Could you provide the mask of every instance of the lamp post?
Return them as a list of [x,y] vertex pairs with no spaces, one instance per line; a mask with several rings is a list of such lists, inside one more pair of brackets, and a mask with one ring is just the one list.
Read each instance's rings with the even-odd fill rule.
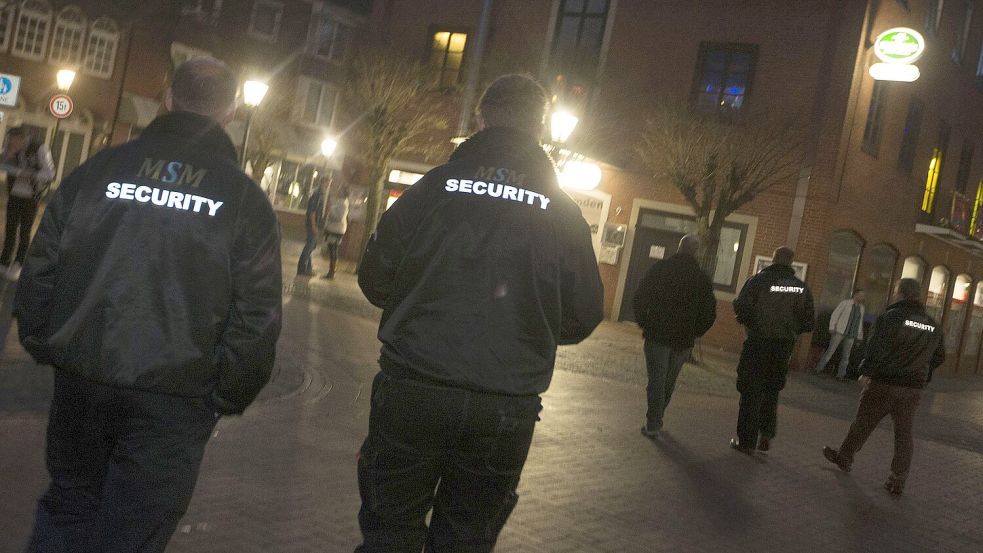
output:
[[269,88],[267,84],[261,81],[253,80],[248,80],[243,85],[243,98],[245,105],[249,107],[240,158],[240,162],[244,170],[246,162],[246,154],[250,132],[252,118],[255,108],[259,106],[266,94]]
[[[76,71],[69,69],[63,69],[56,72],[56,84],[58,89],[62,92],[67,93],[73,83],[76,76]],[[52,138],[52,147],[57,139],[60,126],[61,117],[55,116],[55,123]],[[56,157],[56,164],[58,160]],[[58,157],[60,158],[60,153]]]
[[584,159],[583,156],[559,149],[569,138],[579,122],[579,118],[568,111],[559,108],[550,115],[550,130],[552,142],[551,153],[555,153],[558,158],[558,178],[561,185],[565,188],[581,190],[592,190],[598,186],[602,177],[602,171],[598,165]]

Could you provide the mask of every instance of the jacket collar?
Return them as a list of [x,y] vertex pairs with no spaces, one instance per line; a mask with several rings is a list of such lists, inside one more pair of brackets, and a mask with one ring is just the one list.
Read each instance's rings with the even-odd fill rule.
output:
[[919,301],[915,300],[902,300],[892,304],[887,307],[887,310],[898,309],[903,309],[909,311],[925,312],[925,308],[923,304]]
[[175,111],[163,114],[154,119],[150,124],[141,134],[141,139],[172,141],[178,141],[186,150],[214,152],[235,161],[238,157],[235,147],[228,136],[219,124],[212,119],[195,113],[183,111]]
[[783,277],[795,277],[795,272],[793,267],[787,265],[783,265],[775,263],[775,264],[770,265],[761,271],[773,272]]

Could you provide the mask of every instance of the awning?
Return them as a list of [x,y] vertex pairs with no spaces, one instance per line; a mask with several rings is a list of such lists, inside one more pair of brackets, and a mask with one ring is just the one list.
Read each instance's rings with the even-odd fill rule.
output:
[[157,115],[160,110],[160,102],[154,99],[128,93],[124,93],[120,109],[119,120],[136,127],[143,128],[147,126]]
[[983,242],[960,233],[949,228],[923,224],[916,224],[915,230],[916,234],[922,234],[931,236],[941,241],[980,257],[983,258]]

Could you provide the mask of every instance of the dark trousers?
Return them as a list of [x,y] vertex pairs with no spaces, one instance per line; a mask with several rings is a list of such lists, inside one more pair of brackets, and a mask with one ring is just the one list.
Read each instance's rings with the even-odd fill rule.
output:
[[675,384],[682,367],[688,358],[692,348],[676,348],[669,345],[657,343],[651,340],[645,340],[644,350],[648,375],[646,424],[649,430],[661,429],[665,410],[668,405],[674,390]]
[[27,551],[31,553],[108,553],[163,552],[191,498],[205,446],[217,419],[203,399],[178,397],[102,386],[56,370],[54,389],[47,434],[47,467],[51,477],[50,487],[39,501],[34,530]]
[[313,274],[312,255],[317,245],[317,235],[308,233],[306,241],[298,262],[298,266],[297,270],[298,274]]
[[[364,540],[355,553],[419,553],[425,547],[427,552],[491,552],[498,535],[517,502],[516,490],[531,442],[541,403],[539,396],[518,397],[478,393],[406,379],[397,379],[381,372],[374,383],[368,435],[361,449],[357,466],[362,506],[358,517]],[[433,509],[428,529],[425,516]]]
[[757,442],[759,435],[770,438],[776,436],[777,426],[777,413],[779,393],[785,386],[789,362],[795,341],[754,338],[749,337],[745,340],[737,370],[737,389],[741,395],[737,429],[738,439],[742,445],[753,447]]
[[838,452],[841,463],[848,466],[852,464],[855,455],[861,448],[882,419],[887,415],[891,416],[894,426],[894,453],[891,469],[895,477],[903,481],[907,476],[910,467],[913,451],[913,440],[912,431],[914,415],[920,402],[921,389],[901,387],[870,380],[861,392],[860,403],[856,417]]
[[0,264],[9,265],[11,261],[11,255],[16,242],[17,246],[15,261],[20,263],[24,262],[30,242],[32,229],[39,205],[33,198],[23,198],[8,196],[6,216],[5,238],[2,253],[0,253]]

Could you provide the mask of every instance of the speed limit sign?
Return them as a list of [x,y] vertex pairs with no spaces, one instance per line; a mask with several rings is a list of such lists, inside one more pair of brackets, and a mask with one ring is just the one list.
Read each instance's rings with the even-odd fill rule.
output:
[[72,100],[68,95],[62,94],[52,96],[49,102],[49,109],[52,115],[57,118],[62,119],[69,117],[73,113],[74,105]]

